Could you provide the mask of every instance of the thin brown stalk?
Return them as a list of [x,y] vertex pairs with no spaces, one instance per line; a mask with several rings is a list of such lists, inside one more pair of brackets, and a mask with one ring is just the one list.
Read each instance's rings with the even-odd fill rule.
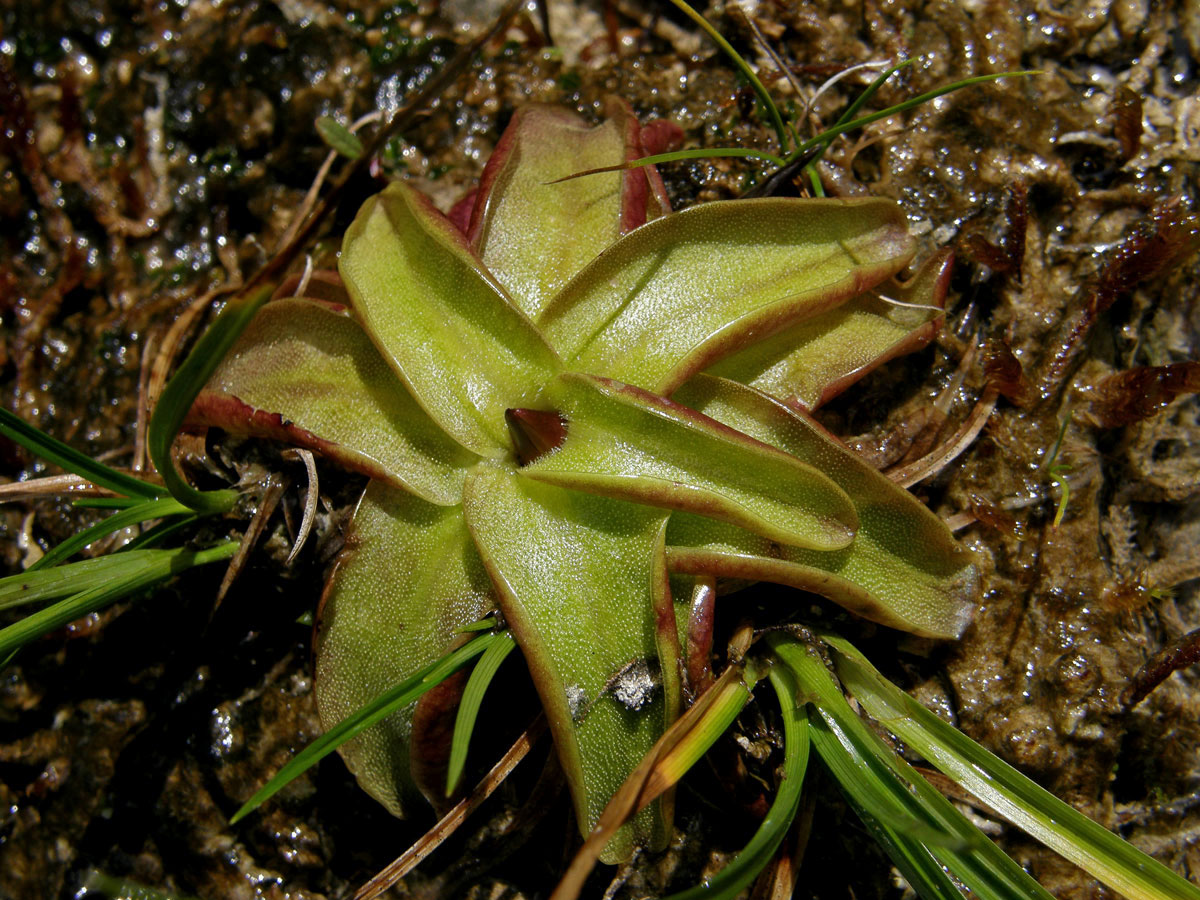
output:
[[969,416],[951,438],[923,457],[905,466],[885,473],[893,481],[907,488],[940,472],[971,445],[985,426],[998,401],[999,393],[995,387],[988,386]]
[[231,586],[244,567],[249,554],[261,536],[266,524],[276,507],[288,485],[286,478],[272,474],[269,478],[256,512],[249,524],[236,553],[230,561],[217,594],[214,609],[220,605]]
[[117,496],[114,492],[97,486],[82,477],[72,474],[63,474],[0,485],[0,502],[22,502],[42,498],[48,495],[57,495],[68,494],[74,497],[112,497]]
[[545,730],[546,722],[543,715],[539,715],[469,794],[452,807],[431,829],[399,857],[377,874],[354,894],[353,900],[373,900],[391,887],[417,865],[452,834],[472,812],[488,798],[527,754]]

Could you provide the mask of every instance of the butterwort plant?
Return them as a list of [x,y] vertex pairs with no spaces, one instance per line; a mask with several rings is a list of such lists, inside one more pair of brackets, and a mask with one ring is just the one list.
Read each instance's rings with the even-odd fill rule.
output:
[[[23,573],[0,580],[0,607],[43,606],[0,632],[0,660],[54,628],[193,567],[236,557],[238,541],[172,547],[195,521],[235,507],[237,491],[196,491],[176,471],[169,451],[180,423],[289,442],[370,477],[319,609],[315,690],[326,735],[304,749],[233,816],[238,820],[335,747],[368,793],[398,815],[454,792],[482,694],[503,659],[518,646],[540,698],[585,840],[553,898],[576,897],[595,860],[626,861],[636,847],[662,848],[671,832],[671,789],[768,681],[776,697],[783,754],[773,804],[750,842],[719,874],[671,899],[733,898],[769,864],[798,811],[810,752],[815,752],[908,884],[927,900],[1035,898],[1051,896],[910,766],[878,732],[890,733],[992,809],[1130,899],[1200,898],[1200,890],[1040,788],[891,685],[842,636],[791,625],[739,629],[722,673],[711,672],[715,614],[740,598],[715,599],[721,588],[768,580],[825,596],[861,616],[915,635],[953,640],[968,625],[980,588],[975,563],[935,515],[825,432],[808,413],[884,361],[928,342],[941,324],[950,254],[928,258],[908,280],[896,280],[915,255],[899,209],[887,200],[742,199],[672,212],[655,169],[643,164],[670,136],[670,125],[640,123],[615,99],[597,127],[562,109],[535,105],[517,112],[473,192],[444,217],[412,186],[396,182],[365,203],[343,241],[339,270],[290,279],[273,292],[252,282],[215,321],[163,392],[147,436],[162,484],[108,469],[0,410],[0,433],[86,479],[99,496],[75,502],[114,510],[105,520],[65,540]],[[108,556],[68,561],[96,539],[133,524],[159,522]],[[404,869],[391,866],[359,894],[373,897]],[[445,680],[474,661],[465,692]]]
[[[954,639],[969,621],[979,582],[972,559],[935,515],[825,432],[808,412],[888,357],[928,341],[940,320],[949,260],[936,255],[905,283],[894,278],[913,261],[915,244],[891,201],[773,198],[711,203],[671,213],[661,181],[649,166],[561,181],[580,170],[612,167],[653,152],[665,126],[642,126],[615,100],[598,127],[556,107],[530,106],[516,113],[473,194],[446,217],[406,182],[394,183],[365,203],[343,241],[338,271],[309,279],[305,296],[279,297],[262,307],[194,403],[189,422],[305,446],[370,477],[319,612],[315,688],[321,720],[331,727],[446,653],[464,627],[497,609],[522,654],[541,700],[583,833],[696,692],[711,648],[714,579],[773,581],[821,594],[867,618],[914,634]],[[441,692],[390,716],[339,748],[363,788],[396,814],[445,790],[419,752]],[[666,806],[653,803],[607,841],[605,860],[625,860],[636,844],[661,848],[671,831]]]

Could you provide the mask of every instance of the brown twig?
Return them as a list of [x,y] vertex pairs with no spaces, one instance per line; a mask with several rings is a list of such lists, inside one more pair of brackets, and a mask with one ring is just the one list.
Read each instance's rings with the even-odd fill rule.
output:
[[373,900],[393,885],[416,866],[454,832],[470,814],[490,796],[527,754],[545,730],[547,720],[540,714],[477,785],[471,793],[456,804],[424,835],[399,857],[363,885],[353,896],[353,900]]

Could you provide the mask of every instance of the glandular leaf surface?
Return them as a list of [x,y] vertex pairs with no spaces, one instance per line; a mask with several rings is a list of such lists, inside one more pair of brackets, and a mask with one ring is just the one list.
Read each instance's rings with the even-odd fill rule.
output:
[[523,405],[560,366],[556,354],[470,250],[463,235],[416,190],[398,181],[367,201],[345,235],[339,269],[356,313],[368,333],[418,401],[438,424],[462,445],[481,455],[497,455],[507,442],[503,410]]
[[611,99],[606,120],[594,127],[562,107],[532,104],[519,109],[486,165],[468,235],[481,258],[525,313],[534,318],[554,294],[587,263],[615,241],[623,231],[646,222],[650,180],[658,177],[641,169],[610,172],[564,181],[560,180],[582,170],[619,165],[642,154],[638,138],[641,127],[623,102]]
[[314,449],[348,467],[408,489],[428,501],[443,505],[459,504],[465,470],[479,458],[448,437],[412,398],[356,321],[322,303],[296,298],[273,301],[261,309],[212,377],[189,413],[189,423],[217,426],[234,433],[273,438]]
[[746,348],[710,368],[708,373],[747,384],[775,397],[792,401],[807,409],[815,409],[877,367],[899,355],[915,351],[930,341],[939,331],[954,257],[948,250],[934,255],[909,282],[886,282],[836,308],[800,322],[765,340]]
[[537,322],[571,369],[614,378],[668,395],[688,377],[749,343],[835,306],[901,270],[914,253],[900,208],[885,200],[812,201],[772,198],[704,204],[654,221],[626,235],[587,266],[549,303]]
[[591,376],[567,374],[550,383],[543,397],[567,420],[567,435],[561,447],[540,457],[521,471],[528,477],[565,487],[663,507],[694,512],[740,525],[775,541],[819,549],[836,549],[850,544],[858,523],[852,499],[821,471],[690,409],[622,383]]
[[[664,512],[540,484],[508,469],[481,463],[468,477],[464,497],[466,521],[484,562],[498,589],[500,606],[519,643],[545,709],[560,760],[570,785],[581,830],[587,833],[615,791],[653,745],[678,701],[664,702],[657,619],[667,605],[661,560]],[[635,843],[663,846],[669,830],[659,807],[650,807],[615,835],[604,855],[609,862],[628,858]]]
[[907,492],[870,467],[804,415],[755,390],[723,379],[701,374],[677,393],[683,401],[712,417],[787,452],[830,474],[853,498],[861,525],[851,546],[834,552],[818,552],[783,546],[739,528],[691,515],[673,515],[668,532],[669,560],[673,570],[693,574],[702,573],[787,584],[822,594],[866,618],[920,635],[943,638],[957,638],[970,620],[979,592],[979,573],[969,553],[957,542],[942,521]]
[[[358,506],[345,551],[326,590],[319,617],[316,668],[316,698],[322,723],[327,729],[442,655],[462,625],[479,619],[494,606],[492,587],[465,527],[461,507],[436,506],[372,480]],[[342,756],[365,790],[398,816],[417,795],[409,772],[409,740],[412,708],[397,713],[340,748]]]

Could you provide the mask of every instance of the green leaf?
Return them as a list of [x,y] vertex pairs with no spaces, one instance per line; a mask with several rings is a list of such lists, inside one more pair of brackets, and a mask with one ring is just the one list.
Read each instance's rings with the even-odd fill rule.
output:
[[144,551],[155,555],[142,560],[144,564],[132,570],[113,573],[113,577],[31,614],[0,631],[0,659],[35,639],[92,612],[100,610],[125,597],[135,594],[156,583],[163,581],[192,567],[230,558],[237,551],[238,543],[231,541],[200,551],[181,549]]
[[125,579],[141,571],[159,556],[160,551],[148,550],[133,550],[65,564],[49,568],[30,570],[0,579],[0,610],[22,605],[56,599]]
[[776,632],[765,639],[780,661],[795,675],[802,693],[810,704],[810,735],[812,743],[837,779],[842,790],[873,815],[917,822],[915,837],[981,900],[1053,900],[1052,896],[994,844],[953,805],[908,765],[894,750],[886,745],[848,704],[819,655],[790,636]]
[[[661,554],[663,512],[539,484],[483,463],[468,478],[463,502],[468,526],[499,594],[499,604],[519,643],[542,702],[572,794],[581,832],[588,833],[610,799],[668,725],[659,669],[656,622],[664,581],[655,577],[654,557]],[[618,832],[601,857],[609,861],[627,859],[636,841],[661,848],[670,832],[659,811],[651,807]]]
[[231,817],[230,824],[235,824],[292,781],[336,749],[344,748],[347,743],[400,710],[412,704],[424,694],[467,665],[470,661],[484,652],[495,642],[505,638],[500,634],[483,634],[455,650],[418,669],[407,678],[376,696],[344,718],[319,738],[308,745],[284,766]]
[[900,355],[920,349],[936,336],[944,318],[943,309],[953,262],[952,253],[944,251],[934,255],[909,282],[885,284],[856,297],[837,308],[805,320],[718,363],[708,373],[748,385],[779,398],[814,410],[880,365]]
[[519,311],[470,250],[461,233],[432,207],[428,200],[406,184],[397,181],[365,203],[345,236],[339,269],[356,313],[371,337],[419,403],[444,430],[465,447],[479,454],[494,456],[507,445],[504,409],[529,405],[539,387],[561,366],[557,357],[523,313]]
[[768,673],[781,708],[785,757],[780,780],[774,800],[751,840],[723,869],[696,887],[672,895],[666,900],[733,900],[770,862],[791,825],[799,806],[809,754],[808,722],[802,705],[795,702],[797,693],[794,679],[788,671],[775,668]]
[[135,506],[122,509],[106,517],[96,524],[74,534],[61,542],[36,561],[27,571],[47,569],[56,565],[98,540],[124,528],[144,522],[169,516],[190,513],[189,508],[171,497],[142,502]]
[[148,483],[110,468],[96,461],[28,424],[6,409],[0,409],[0,435],[8,438],[40,458],[87,479],[94,484],[125,495],[147,499],[155,499],[166,493],[165,488]]
[[556,292],[577,272],[625,232],[666,211],[656,197],[657,178],[652,167],[557,183],[553,182],[582,168],[597,168],[618,164],[641,155],[638,123],[623,101],[609,98],[603,123],[593,128],[574,113],[557,106],[533,104],[519,108],[488,161],[481,180],[469,236],[480,257],[525,313],[534,318]]
[[[493,605],[491,586],[464,526],[461,508],[437,506],[374,480],[368,486],[354,514],[347,545],[328,586],[318,618],[315,693],[321,721],[328,729],[438,657],[462,629],[480,619]],[[423,804],[409,771],[411,709],[400,710],[341,748],[342,756],[365,790],[398,816],[409,802]]]
[[584,269],[548,304],[538,323],[572,369],[614,378],[667,395],[693,374],[746,345],[835,306],[899,271],[911,258],[914,248],[898,206],[878,199],[816,200],[769,198],[703,204],[649,223],[624,237]]
[[459,503],[465,470],[479,458],[448,438],[415,401],[387,365],[358,323],[324,304],[301,299],[281,299],[264,306],[220,365],[190,411],[189,422],[220,427],[232,432],[270,438],[313,449],[349,468],[381,479],[440,506]]
[[502,663],[516,646],[509,633],[503,632],[507,640],[494,642],[482,656],[473,669],[457,711],[448,765],[445,796],[450,797],[456,790],[464,768],[476,719],[485,694]]
[[321,138],[331,149],[352,160],[358,159],[363,153],[363,145],[360,139],[352,132],[336,120],[328,116],[321,116],[315,120],[315,126]]
[[556,379],[545,390],[545,400],[567,418],[567,435],[563,446],[524,467],[521,474],[544,482],[671,509],[684,510],[739,525],[765,537],[788,544],[826,550],[846,547],[853,539],[858,523],[851,498],[823,473],[778,450],[728,428],[696,412],[636,388],[602,378],[569,374]]
[[740,529],[690,515],[673,515],[668,534],[671,571],[782,583],[818,593],[869,619],[916,634],[946,638],[958,637],[971,618],[979,592],[979,574],[970,554],[957,542],[941,520],[902,488],[887,479],[822,430],[812,419],[753,389],[702,374],[676,393],[681,401],[723,423],[786,452],[827,474],[854,500],[860,525],[852,545],[835,552],[817,552],[779,545]]
[[201,492],[190,486],[177,471],[171,456],[172,445],[196,397],[256,313],[271,298],[270,286],[259,288],[252,293],[240,294],[230,301],[198,341],[164,389],[151,418],[147,434],[147,446],[150,456],[172,497],[200,514],[220,514],[232,508],[238,497],[237,491],[229,490]]
[[1003,761],[942,720],[889,682],[848,642],[831,636],[826,639],[833,648],[837,672],[858,701],[884,726],[956,782],[1020,828],[1130,900],[1200,900],[1200,889],[1032,782]]

